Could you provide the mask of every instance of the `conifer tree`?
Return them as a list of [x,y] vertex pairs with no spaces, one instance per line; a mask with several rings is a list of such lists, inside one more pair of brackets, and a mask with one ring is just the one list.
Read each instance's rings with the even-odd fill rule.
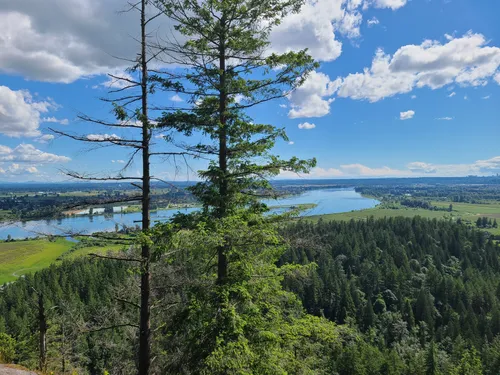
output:
[[[213,373],[229,373],[233,371],[253,373],[280,373],[291,364],[287,342],[281,342],[286,330],[302,313],[293,296],[283,291],[278,281],[283,273],[275,265],[283,251],[271,217],[265,217],[266,208],[259,199],[272,193],[269,179],[283,171],[306,172],[315,165],[315,160],[283,159],[270,153],[277,141],[288,140],[284,130],[270,124],[258,123],[248,116],[247,109],[286,95],[305,81],[307,74],[318,66],[305,51],[269,54],[269,33],[286,14],[298,12],[303,0],[159,0],[156,5],[176,24],[176,29],[183,37],[184,42],[173,41],[164,48],[164,61],[183,67],[172,71],[169,79],[175,77],[181,86],[171,90],[189,98],[192,107],[179,109],[166,107],[158,126],[191,134],[198,131],[205,136],[200,143],[186,146],[186,151],[200,153],[210,159],[208,167],[198,173],[202,181],[190,189],[202,205],[201,213],[179,218],[176,222],[198,231],[191,243],[204,243],[200,250],[214,271],[213,285],[200,294],[199,287],[193,294],[199,309],[189,310],[197,329],[197,345],[188,344],[195,338],[188,339],[182,351],[187,358],[177,362],[175,372],[189,360],[194,372]],[[283,301],[294,311],[290,317],[284,320]],[[208,333],[200,326],[205,319],[210,319]],[[173,336],[180,342],[182,334],[178,329]],[[151,77],[162,85],[162,77]]]

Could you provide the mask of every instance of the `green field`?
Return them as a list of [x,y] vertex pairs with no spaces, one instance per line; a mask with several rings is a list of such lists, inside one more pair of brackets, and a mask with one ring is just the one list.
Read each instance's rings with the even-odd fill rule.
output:
[[[60,238],[52,242],[45,239],[30,240],[26,241],[4,242],[0,242],[0,285],[12,281],[25,274],[45,268],[58,261],[57,259],[73,247],[74,243],[65,239]],[[117,250],[122,247],[119,245],[111,245],[107,247],[88,247],[82,248],[68,254],[67,258],[69,259],[95,252],[103,253],[109,250]]]
[[[417,208],[409,208],[401,206],[399,209],[384,208],[383,205],[370,209],[343,213],[312,216],[306,219],[316,221],[320,219],[327,220],[338,220],[365,219],[372,216],[375,218],[394,217],[400,216],[405,217],[410,217],[419,216],[427,218],[446,219],[452,219],[456,220],[460,218],[465,221],[469,221],[471,224],[475,224],[476,219],[484,216],[492,219],[497,218],[500,225],[500,203],[493,202],[482,204],[456,203],[452,202],[432,202],[432,204],[438,207],[448,208],[451,203],[454,210],[452,212],[442,211],[435,211]],[[500,228],[491,228],[486,230],[495,235],[500,235]]]

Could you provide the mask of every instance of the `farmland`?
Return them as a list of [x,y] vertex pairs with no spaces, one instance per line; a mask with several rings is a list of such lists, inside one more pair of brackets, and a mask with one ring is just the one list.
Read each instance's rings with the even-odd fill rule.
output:
[[0,242],[0,285],[14,280],[27,273],[34,272],[47,267],[56,262],[67,254],[67,258],[73,258],[95,252],[100,253],[106,252],[109,250],[117,250],[122,247],[119,245],[111,245],[104,247],[87,247],[79,248],[74,251],[70,251],[76,244],[63,238],[59,238],[53,241],[46,239],[38,239],[23,241]]
[[[456,220],[460,219],[465,222],[474,225],[476,221],[479,217],[486,217],[492,220],[496,219],[500,221],[500,203],[496,202],[490,202],[477,204],[465,203],[458,203],[447,201],[440,201],[436,202],[432,201],[431,204],[444,210],[431,210],[420,208],[413,208],[395,205],[389,208],[388,206],[383,204],[377,207],[369,209],[342,213],[313,216],[307,218],[308,220],[317,221],[320,219],[325,220],[347,221],[353,219],[357,220],[371,217],[378,218],[403,216],[401,217],[412,217],[419,216],[432,219],[449,219]],[[495,235],[500,235],[500,228],[486,228],[485,230]],[[452,211],[449,213],[446,209],[452,204]]]

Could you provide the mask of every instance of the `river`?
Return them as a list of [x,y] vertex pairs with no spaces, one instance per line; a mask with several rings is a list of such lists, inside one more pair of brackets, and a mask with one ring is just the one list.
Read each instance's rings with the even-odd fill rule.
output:
[[[113,231],[117,223],[121,227],[122,225],[133,226],[140,223],[141,213],[137,213],[90,216],[75,216],[58,219],[50,219],[0,224],[0,239],[6,239],[9,235],[13,238],[17,239],[42,235],[64,235],[71,233],[89,234],[100,231]],[[322,189],[318,190],[311,190],[300,194],[277,200],[265,200],[264,202],[270,206],[290,206],[314,203],[316,207],[303,211],[301,215],[307,216],[346,212],[365,209],[375,207],[379,202],[373,199],[363,197],[352,189]],[[178,212],[185,213],[194,212],[197,208],[159,210],[151,214],[152,222],[164,221]]]

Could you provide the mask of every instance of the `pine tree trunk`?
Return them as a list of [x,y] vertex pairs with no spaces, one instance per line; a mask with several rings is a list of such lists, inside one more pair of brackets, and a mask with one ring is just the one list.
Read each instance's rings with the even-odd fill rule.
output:
[[44,303],[43,299],[43,295],[41,292],[38,296],[38,304],[39,336],[39,370],[45,373],[46,369],[46,350],[47,352],[46,342],[47,322],[46,320]]
[[[142,158],[143,162],[142,205],[142,231],[148,231],[150,227],[150,173],[149,152],[150,132],[148,120],[147,99],[147,92],[148,74],[146,54],[146,21],[145,16],[146,0],[141,0],[141,63],[142,79],[141,83],[142,97]],[[150,248],[148,244],[143,244],[141,251],[142,260],[141,269],[141,282],[140,291],[141,295],[140,308],[140,326],[139,349],[139,375],[148,375],[150,371],[150,285],[151,278],[150,271]]]

